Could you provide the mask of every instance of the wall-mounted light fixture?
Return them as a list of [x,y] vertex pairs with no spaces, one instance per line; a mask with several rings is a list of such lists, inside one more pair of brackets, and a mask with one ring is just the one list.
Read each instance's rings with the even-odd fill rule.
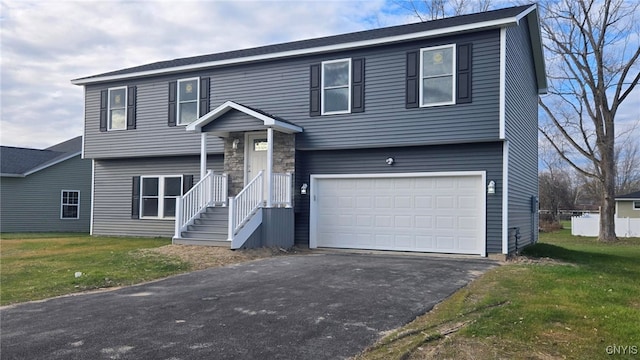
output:
[[232,149],[236,150],[238,146],[239,142],[239,139],[234,139],[232,143]]
[[303,183],[301,187],[301,193],[302,195],[306,195],[307,193],[308,185],[307,183]]
[[388,165],[393,165],[395,161],[396,160],[392,157],[388,157],[385,161]]
[[487,188],[487,194],[495,194],[495,182],[492,180],[488,183]]

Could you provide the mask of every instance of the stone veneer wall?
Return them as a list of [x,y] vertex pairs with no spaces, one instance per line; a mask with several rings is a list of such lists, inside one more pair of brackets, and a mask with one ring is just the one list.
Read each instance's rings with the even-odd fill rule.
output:
[[[236,196],[244,187],[244,166],[245,144],[245,132],[233,132],[225,139],[224,146],[224,172],[228,174],[228,196]],[[295,134],[287,134],[274,131],[273,164],[273,173],[293,173],[295,168]],[[239,139],[237,149],[233,149],[233,141]]]

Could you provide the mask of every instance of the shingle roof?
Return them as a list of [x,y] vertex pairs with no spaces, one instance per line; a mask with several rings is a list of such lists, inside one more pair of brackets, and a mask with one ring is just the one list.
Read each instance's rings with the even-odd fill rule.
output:
[[35,170],[41,169],[55,164],[69,157],[80,154],[82,146],[82,136],[77,137],[42,150],[38,149],[24,148],[4,146],[0,146],[0,173],[4,176],[15,176],[22,177],[28,175]]
[[628,193],[630,194],[619,195],[615,197],[616,200],[621,199],[619,200],[630,199],[640,199],[640,191],[635,191],[637,192]]
[[71,82],[83,82],[83,80],[161,70],[217,61],[264,55],[298,50],[302,50],[347,43],[373,40],[414,33],[466,25],[483,22],[489,22],[502,19],[516,17],[534,5],[530,4],[484,12],[452,17],[430,21],[363,31],[325,37],[297,41],[226,52],[189,57],[157,62],[76,79]]

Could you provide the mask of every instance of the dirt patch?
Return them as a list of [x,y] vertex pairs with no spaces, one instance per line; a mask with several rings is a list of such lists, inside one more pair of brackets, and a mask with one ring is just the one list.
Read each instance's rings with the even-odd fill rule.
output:
[[529,257],[521,255],[510,257],[504,263],[528,264],[549,265],[564,265],[577,266],[576,264],[565,262],[555,259],[547,257],[543,257],[539,258],[535,257]]
[[248,261],[276,256],[286,255],[307,254],[310,250],[296,247],[290,249],[274,248],[267,248],[236,250],[232,250],[228,248],[221,247],[182,245],[167,245],[157,248],[145,249],[139,251],[143,256],[146,254],[158,254],[175,257],[190,264],[192,270],[199,270],[213,267],[217,267],[240,263]]

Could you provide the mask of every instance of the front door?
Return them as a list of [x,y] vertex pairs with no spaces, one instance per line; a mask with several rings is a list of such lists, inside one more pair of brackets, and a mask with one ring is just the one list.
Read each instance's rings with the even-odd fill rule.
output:
[[266,177],[267,157],[267,149],[268,145],[266,132],[262,133],[251,133],[247,135],[246,170],[245,185],[255,178],[260,171],[263,171],[264,196],[266,197],[266,191],[267,181]]

